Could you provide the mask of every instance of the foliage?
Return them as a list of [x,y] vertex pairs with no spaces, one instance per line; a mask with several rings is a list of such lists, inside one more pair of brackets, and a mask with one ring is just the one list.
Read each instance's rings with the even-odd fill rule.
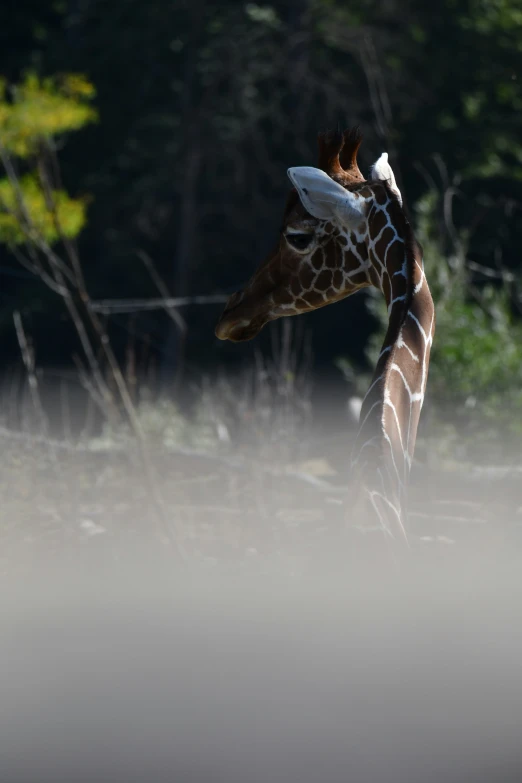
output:
[[434,347],[430,381],[432,385],[432,393],[441,399],[477,409],[478,415],[498,422],[500,415],[511,419],[513,412],[515,423],[522,415],[522,325],[516,322],[511,314],[509,301],[504,293],[488,286],[482,293],[480,306],[465,300],[462,291],[453,290],[451,296],[438,309],[437,341]]
[[61,235],[71,239],[77,236],[85,224],[85,200],[72,199],[62,190],[51,192],[52,206],[48,204],[45,194],[40,183],[34,174],[25,174],[15,186],[8,178],[0,179],[0,241],[8,245],[23,244],[28,239],[42,237],[51,244],[59,240]]
[[95,94],[93,86],[81,76],[74,74],[68,74],[59,79],[39,79],[34,73],[29,73],[19,85],[13,86],[8,92],[5,80],[0,80],[0,139],[5,150],[19,158],[26,159],[37,155],[43,141],[50,141],[59,135],[80,129],[97,118],[96,111],[89,105]]
[[[86,199],[71,199],[63,188],[53,188],[48,179],[45,160],[57,139],[70,132],[80,129],[96,119],[96,113],[90,105],[95,93],[91,84],[80,75],[70,74],[54,79],[40,79],[34,74],[28,73],[20,84],[8,89],[5,80],[0,80],[0,150],[7,177],[0,179],[0,241],[8,245],[18,245],[28,241],[37,243],[42,239],[51,245],[62,237],[75,238],[85,225]],[[16,174],[12,162],[13,156],[23,162],[29,171],[21,176]]]
[[[509,294],[501,285],[484,284],[479,288],[474,284],[468,263],[467,239],[464,233],[459,239],[454,253],[445,256],[436,237],[435,211],[438,206],[434,194],[430,194],[417,205],[419,239],[424,246],[425,268],[436,304],[437,336],[433,347],[430,380],[434,394],[455,404],[473,405],[477,402],[485,415],[496,415],[508,400],[499,398],[511,387],[521,389],[522,371],[522,324],[516,319]],[[511,399],[522,410],[522,396],[518,391]]]

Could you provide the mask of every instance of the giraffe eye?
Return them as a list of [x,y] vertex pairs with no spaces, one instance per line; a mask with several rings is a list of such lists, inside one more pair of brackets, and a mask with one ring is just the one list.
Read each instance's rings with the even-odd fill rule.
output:
[[299,251],[303,251],[307,249],[311,244],[313,239],[313,235],[309,233],[293,233],[291,234],[286,234],[286,239],[290,246]]

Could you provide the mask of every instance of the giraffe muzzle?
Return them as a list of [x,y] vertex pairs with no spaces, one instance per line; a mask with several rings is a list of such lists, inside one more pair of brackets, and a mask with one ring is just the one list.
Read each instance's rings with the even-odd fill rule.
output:
[[215,336],[221,340],[229,340],[233,342],[243,342],[254,338],[270,319],[270,299],[267,293],[263,291],[263,296],[253,303],[248,291],[242,290],[231,295],[215,328]]
[[218,339],[223,340],[235,340],[234,334],[239,333],[250,325],[250,321],[243,319],[237,321],[233,321],[223,318],[217,325],[215,329],[215,334]]
[[252,320],[246,319],[238,319],[230,320],[225,317],[220,320],[215,329],[215,334],[218,339],[223,340],[228,340],[234,342],[243,342],[254,338],[259,332],[266,322],[263,318],[256,318]]

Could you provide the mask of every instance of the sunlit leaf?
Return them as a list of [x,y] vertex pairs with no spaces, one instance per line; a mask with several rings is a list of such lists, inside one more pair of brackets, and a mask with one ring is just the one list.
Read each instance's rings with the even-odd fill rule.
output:
[[52,209],[47,205],[45,195],[36,177],[29,174],[20,179],[18,188],[13,186],[9,180],[5,178],[0,180],[0,241],[9,245],[17,245],[29,241],[36,241],[42,237],[49,245],[59,240],[61,235],[74,239],[84,226],[86,217],[86,201],[71,198],[62,190],[52,192]]
[[90,104],[95,94],[93,86],[82,76],[70,74],[61,78],[40,80],[35,74],[27,74],[22,83],[8,90],[4,79],[0,81],[0,142],[7,151],[20,158],[28,158],[36,153],[42,140],[50,140],[57,136],[79,129],[96,120],[97,116],[96,112]]

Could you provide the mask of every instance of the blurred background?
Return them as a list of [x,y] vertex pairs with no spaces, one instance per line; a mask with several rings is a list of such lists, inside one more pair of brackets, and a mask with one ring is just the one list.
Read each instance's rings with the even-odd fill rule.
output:
[[[442,485],[472,483],[468,501],[485,508],[494,476],[518,485],[519,440],[522,429],[522,12],[519,0],[385,0],[281,0],[265,3],[158,0],[19,0],[0,7],[0,351],[2,358],[1,406],[5,494],[14,504],[6,519],[28,510],[58,520],[71,515],[92,534],[108,507],[80,495],[106,489],[124,519],[129,464],[115,464],[138,453],[135,469],[150,482],[142,496],[148,512],[159,503],[170,520],[206,496],[212,519],[221,507],[227,519],[244,513],[245,498],[269,519],[290,516],[298,532],[312,501],[285,503],[259,480],[261,464],[300,477],[291,495],[347,481],[351,435],[386,324],[382,303],[369,291],[304,317],[271,324],[253,343],[238,345],[216,341],[213,329],[227,296],[246,280],[275,243],[288,189],[287,167],[315,164],[318,131],[359,125],[365,136],[359,159],[363,172],[386,149],[425,253],[427,275],[437,307],[437,330],[414,470],[443,471]],[[72,485],[77,494],[65,511],[56,506]],[[340,501],[334,497],[321,518],[329,520]],[[187,475],[205,480],[190,495]],[[513,495],[511,512],[518,519],[519,496]]]

